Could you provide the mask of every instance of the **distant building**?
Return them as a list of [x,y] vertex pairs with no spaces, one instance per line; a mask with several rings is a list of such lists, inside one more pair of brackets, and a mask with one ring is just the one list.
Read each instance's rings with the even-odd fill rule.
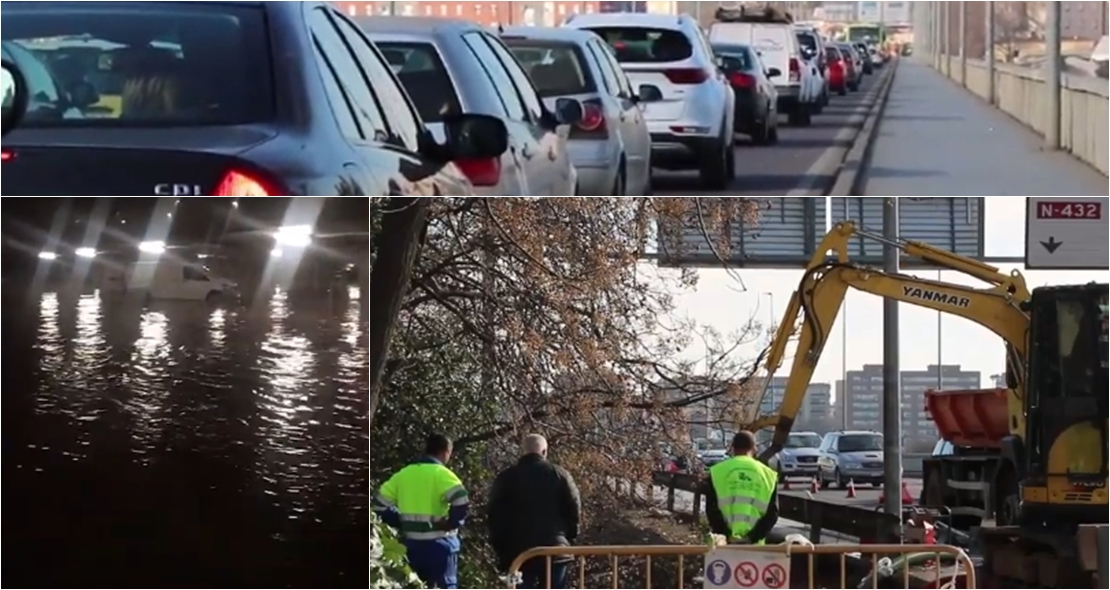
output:
[[[833,417],[832,396],[832,389],[829,383],[812,383],[807,389],[804,400],[795,425],[794,430],[827,430]],[[778,412],[783,400],[788,379],[787,377],[774,377],[768,385],[766,393],[760,404],[760,415],[770,415]]]
[[[931,389],[958,390],[977,389],[981,387],[982,375],[976,371],[967,371],[958,365],[932,365],[922,371],[903,371],[901,375],[902,425],[904,439],[908,441],[935,441],[938,433],[924,402],[924,391]],[[849,371],[845,402],[847,413],[847,427],[851,429],[883,431],[883,365],[865,365],[862,370]]]

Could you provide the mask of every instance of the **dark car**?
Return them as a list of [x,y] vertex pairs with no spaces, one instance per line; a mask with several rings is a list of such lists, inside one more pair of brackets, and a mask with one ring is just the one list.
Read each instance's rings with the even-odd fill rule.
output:
[[47,73],[39,77],[52,93],[40,92],[29,73],[28,85],[35,99],[20,127],[5,137],[2,192],[9,195],[165,196],[376,195],[466,195],[472,189],[451,161],[498,157],[508,148],[505,123],[489,116],[461,114],[450,121],[442,144],[430,135],[380,52],[350,20],[326,2],[8,2],[2,14],[4,44],[30,51]]
[[721,69],[731,85],[736,95],[734,128],[737,133],[749,135],[755,144],[764,145],[776,142],[778,138],[778,94],[772,80],[782,76],[782,72],[775,68],[766,68],[758,53],[751,46],[736,44],[714,44],[713,49],[719,60]]
[[873,75],[875,65],[871,58],[872,50],[867,43],[858,42],[853,44],[853,48],[860,56],[862,60],[863,70],[864,75]]

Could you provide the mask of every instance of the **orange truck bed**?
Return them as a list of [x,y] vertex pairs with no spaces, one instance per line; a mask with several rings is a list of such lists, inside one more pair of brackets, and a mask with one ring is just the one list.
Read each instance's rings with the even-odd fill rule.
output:
[[1008,418],[1007,389],[982,389],[976,390],[942,391],[930,390],[925,393],[925,402],[942,438],[957,446],[966,447],[998,448],[1002,439],[1009,434]]

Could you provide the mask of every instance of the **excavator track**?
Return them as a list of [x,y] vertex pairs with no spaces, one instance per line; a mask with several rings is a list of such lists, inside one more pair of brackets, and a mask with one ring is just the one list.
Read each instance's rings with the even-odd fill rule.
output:
[[983,562],[979,586],[987,588],[1100,588],[1099,579],[1105,579],[1105,573],[1099,574],[1106,566],[1107,552],[1105,542],[1107,525],[1082,525],[1075,534],[1041,534],[1017,527],[986,527],[981,530],[979,537],[982,544]]

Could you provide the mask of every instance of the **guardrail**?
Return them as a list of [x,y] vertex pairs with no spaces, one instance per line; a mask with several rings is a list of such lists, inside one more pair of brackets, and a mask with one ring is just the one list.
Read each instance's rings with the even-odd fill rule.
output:
[[[946,64],[943,55],[934,66],[942,73],[971,92],[1043,136],[1048,127],[1048,103],[1043,69],[996,63],[992,96],[989,68],[985,60],[967,59],[966,72],[959,57],[949,57]],[[1065,72],[1062,78],[1060,136],[1061,147],[1078,159],[1092,166],[1105,175],[1110,174],[1110,136],[1105,132],[1110,125],[1110,83],[1104,78]]]
[[[805,524],[809,527],[810,541],[820,544],[826,532],[833,532],[856,538],[864,542],[900,542],[902,534],[903,518],[883,512],[881,507],[852,505],[821,501],[804,495],[784,493],[779,495],[779,513],[781,518]],[[692,493],[691,515],[695,521],[700,521],[703,501],[703,477],[697,474],[664,472],[660,471],[652,474],[652,484],[666,490],[666,509],[670,512],[678,512],[676,492]],[[920,478],[922,462],[928,455],[922,454],[908,454],[903,457],[906,477]]]

